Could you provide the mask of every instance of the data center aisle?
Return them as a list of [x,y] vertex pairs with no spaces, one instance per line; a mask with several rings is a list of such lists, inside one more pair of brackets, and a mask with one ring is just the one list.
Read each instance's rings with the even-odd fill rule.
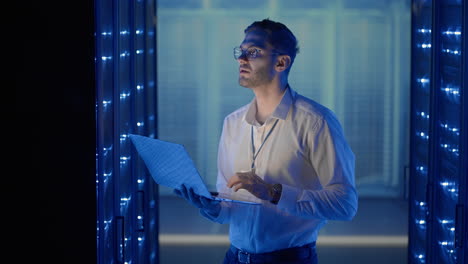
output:
[[[358,263],[363,264],[371,263],[394,264],[400,264],[407,263],[407,215],[408,207],[406,201],[394,199],[361,199],[356,217],[350,222],[331,221],[321,230],[317,244],[317,248],[320,264]],[[177,197],[161,197],[160,218],[160,264],[196,263],[221,263],[229,244],[227,236],[229,226],[212,223],[198,215],[198,211]]]

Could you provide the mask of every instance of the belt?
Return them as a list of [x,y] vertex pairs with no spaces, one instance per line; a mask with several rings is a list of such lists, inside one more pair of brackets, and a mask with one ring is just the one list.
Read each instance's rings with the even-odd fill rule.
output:
[[250,253],[237,248],[231,245],[230,250],[237,258],[239,263],[251,264],[258,263],[262,263],[283,262],[287,263],[301,260],[310,256],[316,252],[312,252],[315,248],[315,242],[308,244],[303,246],[284,249],[271,252],[263,253]]

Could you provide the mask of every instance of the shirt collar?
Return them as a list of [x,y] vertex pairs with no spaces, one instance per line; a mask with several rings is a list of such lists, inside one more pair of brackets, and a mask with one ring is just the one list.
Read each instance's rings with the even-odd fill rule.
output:
[[[275,109],[270,118],[275,118],[284,120],[286,119],[293,100],[292,95],[294,92],[290,87],[289,85],[288,85],[279,104],[278,105]],[[258,123],[255,117],[257,111],[256,98],[254,98],[251,102],[246,113],[244,117],[244,119],[248,124],[253,125],[258,125]]]

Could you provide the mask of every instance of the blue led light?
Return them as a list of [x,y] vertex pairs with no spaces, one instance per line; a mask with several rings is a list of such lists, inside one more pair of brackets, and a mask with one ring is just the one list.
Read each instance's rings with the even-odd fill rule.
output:
[[126,165],[128,162],[129,160],[130,162],[131,158],[130,156],[121,156],[120,159],[120,165],[123,166],[121,165]]
[[452,246],[453,244],[453,242],[447,241],[439,241],[439,245],[444,246]]
[[126,99],[130,96],[131,93],[129,92],[123,92],[120,94],[120,98],[121,100]]
[[426,263],[425,257],[424,254],[416,254],[415,257],[419,262],[420,263]]
[[418,78],[417,81],[423,84],[426,84],[430,82],[430,80],[426,78]]
[[142,33],[145,31],[142,30],[137,30],[134,32],[138,35],[144,34]]
[[104,36],[111,36],[112,34],[112,32],[102,32],[101,35]]
[[111,144],[110,147],[103,147],[103,156],[107,156],[110,152],[111,150],[112,152],[113,147]]
[[112,59],[112,56],[101,56],[101,60],[103,61],[107,61]]
[[102,103],[103,107],[105,108],[113,102],[110,100],[103,100]]
[[442,34],[452,36],[452,35],[455,36],[461,36],[461,31],[458,30],[454,31],[449,30],[442,32]]
[[461,51],[457,50],[447,49],[442,49],[442,52],[454,55],[461,55]]
[[428,114],[424,112],[416,112],[416,115],[419,116],[420,116],[425,119],[429,119],[429,114]]
[[460,129],[456,127],[453,127],[446,123],[440,123],[440,126],[446,131],[452,133],[457,136],[461,135],[460,134]]
[[131,56],[129,55],[131,54],[127,51],[125,51],[120,54],[120,58],[123,58]]
[[121,32],[120,30],[120,35],[127,35],[131,33],[127,30],[122,30]]
[[446,224],[453,223],[453,220],[441,219],[438,221],[442,224]]
[[427,135],[423,132],[418,132],[417,135],[426,140],[430,139],[429,138],[429,135]]
[[423,44],[418,44],[418,47],[425,49],[427,49],[431,48],[431,44],[429,43],[421,43]]
[[129,138],[128,135],[129,134],[121,134],[119,140],[120,138],[120,143],[122,144],[124,142]]
[[[458,197],[458,193],[457,184],[456,182],[444,181],[443,181],[439,183],[443,190],[448,195],[454,199],[457,197]],[[454,221],[452,220],[444,219],[439,221],[442,224],[452,223]]]
[[143,54],[144,52],[145,51],[141,49],[137,49],[139,50],[136,50],[136,54]]
[[431,29],[426,29],[422,28],[424,29],[418,29],[418,32],[421,33],[431,33]]
[[457,156],[459,155],[459,150],[457,145],[449,145],[451,144],[441,143],[443,144],[439,144],[441,145],[439,146],[447,151],[452,153]]
[[456,95],[458,96],[460,95],[459,90],[459,88],[445,87],[446,88],[441,88],[442,91],[448,94]]

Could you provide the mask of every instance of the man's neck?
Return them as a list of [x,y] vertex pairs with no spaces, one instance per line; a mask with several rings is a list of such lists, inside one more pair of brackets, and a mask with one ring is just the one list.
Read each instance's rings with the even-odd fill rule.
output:
[[257,107],[257,111],[256,118],[259,123],[263,124],[266,120],[273,112],[280,102],[287,86],[287,81],[282,83],[277,83],[269,86],[259,87],[253,89],[256,99]]

